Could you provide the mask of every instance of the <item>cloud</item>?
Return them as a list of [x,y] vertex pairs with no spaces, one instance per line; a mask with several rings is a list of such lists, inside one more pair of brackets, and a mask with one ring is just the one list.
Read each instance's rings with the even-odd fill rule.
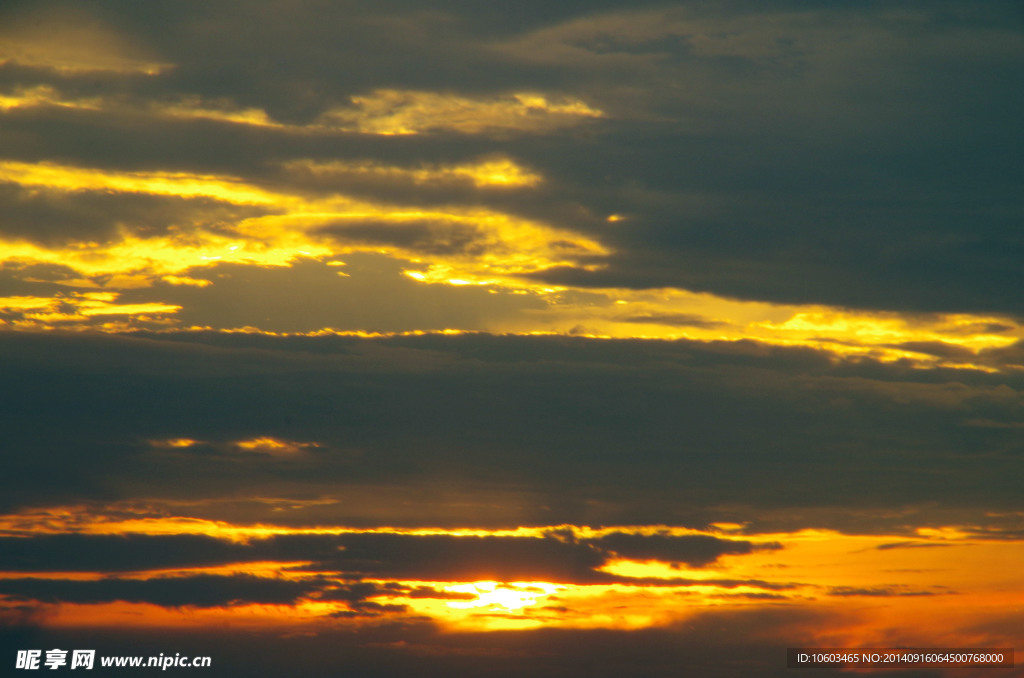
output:
[[651,314],[647,315],[637,315],[629,316],[619,319],[622,322],[664,325],[686,327],[691,327],[714,328],[723,326],[725,323],[719,321],[709,320],[695,314]]
[[684,536],[652,535],[618,532],[601,537],[595,544],[623,558],[637,560],[659,560],[675,563],[684,563],[696,567],[702,567],[714,562],[722,555],[731,554],[746,554],[759,550],[766,550],[782,548],[780,544],[769,544],[755,545],[749,542],[738,540],[728,540],[702,535]]
[[[420,675],[432,678],[454,675],[490,675],[507,678],[535,671],[537,675],[612,677],[640,673],[660,678],[678,675],[681,667],[708,675],[746,675],[751,671],[770,678],[782,678],[792,673],[778,657],[778,649],[790,639],[810,645],[815,631],[836,618],[832,615],[791,609],[716,610],[666,628],[632,630],[543,629],[519,631],[447,632],[426,621],[392,621],[321,629],[319,633],[282,638],[273,630],[228,627],[202,634],[175,629],[115,628],[75,629],[73,634],[54,629],[22,627],[4,638],[12,648],[28,640],[28,647],[102,647],[107,654],[156,656],[170,647],[184,656],[212,656],[218,675],[233,678],[259,673],[286,674],[298,672],[311,678],[327,678],[339,674],[338,657],[343,656],[343,672],[375,678]],[[819,668],[819,675],[840,678],[841,672]],[[737,644],[739,637],[751,639]]]
[[249,575],[218,576],[214,575],[195,575],[187,577],[167,577],[143,580],[111,579],[88,581],[25,578],[0,580],[0,593],[18,600],[31,600],[47,603],[62,602],[92,604],[120,601],[132,603],[148,603],[169,607],[213,607],[252,604],[283,605],[290,604],[317,588],[317,584],[256,577]]
[[411,598],[433,598],[445,600],[471,600],[476,598],[476,594],[465,592],[444,591],[428,586],[418,586],[406,593]]
[[[184,498],[294,494],[303,499],[367,495],[359,488],[377,487],[377,497],[362,505],[343,501],[331,509],[355,517],[372,507],[417,523],[445,506],[412,487],[447,487],[454,497],[487,487],[512,501],[502,510],[539,524],[621,521],[650,525],[670,518],[688,524],[687,512],[706,501],[760,506],[881,507],[938,501],[947,506],[1020,509],[1010,479],[1019,460],[1014,428],[963,426],[974,419],[1011,423],[1020,418],[1020,385],[1014,375],[929,371],[875,362],[835,363],[816,351],[730,343],[611,341],[543,337],[431,336],[370,340],[351,337],[283,337],[181,333],[112,337],[6,333],[1,338],[6,389],[2,407],[6,444],[14,451],[3,485],[10,506],[118,496]],[[321,443],[300,455],[210,454],[203,448],[153,449],[151,440],[243,441],[264,438]],[[390,491],[415,503],[388,506]],[[914,482],[926,468],[930,482]]]
[[3,539],[4,553],[0,558],[0,570],[10,572],[118,572],[210,566],[254,559],[246,555],[246,550],[236,545],[209,537],[194,535],[157,536],[145,535],[101,535],[57,534],[27,538]]
[[339,545],[343,547],[336,555],[319,561],[314,567],[319,569],[334,568],[347,572],[354,572],[368,578],[413,579],[443,581],[475,581],[479,580],[583,582],[600,578],[593,570],[605,562],[603,553],[585,544],[569,544],[553,539],[483,537],[422,536],[412,537],[388,534],[350,534],[339,539]]
[[483,159],[478,162],[449,165],[422,165],[414,167],[390,166],[370,161],[357,162],[301,160],[290,161],[284,165],[288,172],[351,188],[352,184],[361,182],[387,184],[397,184],[407,187],[422,185],[431,186],[455,185],[502,189],[532,187],[542,182],[542,177],[521,166],[509,158],[499,156]]
[[[611,94],[599,104],[625,120],[598,145],[588,160],[605,169],[599,200],[616,212],[636,214],[628,229],[606,231],[607,242],[619,255],[606,270],[569,277],[552,270],[546,281],[600,287],[676,287],[779,302],[822,303],[863,308],[1021,311],[1002,291],[1016,286],[1012,261],[1020,249],[1005,218],[1021,208],[1003,177],[1008,157],[999,139],[1008,122],[1003,86],[981,85],[975,76],[983,70],[998,79],[1011,78],[1010,53],[1019,54],[1018,22],[994,4],[953,17],[915,10],[860,13],[852,30],[848,13],[804,5],[764,8],[675,8],[585,16],[527,34],[504,45],[516,57],[578,72],[597,91]],[[615,101],[612,86],[631,78],[653,84],[629,102]],[[954,43],[974,60],[949,62],[944,46]],[[973,139],[951,148],[947,138]],[[984,116],[987,127],[979,130],[975,116]],[[643,115],[659,122],[632,122]]]
[[283,197],[256,187],[247,185],[232,178],[163,171],[119,172],[93,168],[85,168],[49,163],[28,163],[10,161],[0,164],[0,178],[26,187],[44,187],[67,191],[105,191],[172,196],[182,198],[208,198],[241,205],[272,205],[280,201]]
[[109,26],[97,16],[80,6],[66,5],[61,7],[39,8],[34,11],[5,11],[4,29],[0,33],[0,64],[10,63],[54,71],[60,74],[82,74],[105,73],[157,75],[171,68],[171,64],[159,62],[144,44],[133,36],[119,32]]
[[0,184],[0,198],[8,215],[0,229],[7,240],[24,240],[54,249],[69,243],[116,242],[127,231],[138,235],[159,236],[186,224],[199,228],[215,228],[219,225],[257,216],[264,210],[242,206],[227,206],[208,197],[187,199],[180,196],[162,196],[144,193],[126,193],[97,187],[93,190],[61,190],[46,182],[38,185],[20,184],[13,182]]
[[352,97],[353,107],[331,110],[321,116],[319,123],[326,126],[372,134],[397,135],[441,131],[453,131],[466,134],[494,132],[550,132],[562,127],[575,125],[588,118],[602,118],[604,113],[576,99],[550,100],[542,94],[517,93],[488,100],[472,99],[429,92],[379,90],[368,95]]
[[880,550],[884,550],[908,548],[922,548],[945,547],[951,546],[951,544],[928,542],[891,542],[893,543],[880,544],[876,548]]
[[[246,601],[339,614],[301,629],[287,617],[269,629],[223,630],[190,639],[164,628],[154,646],[204,647],[226,674],[476,675],[785,674],[773,652],[790,643],[1014,638],[1017,627],[969,594],[1004,584],[948,559],[964,579],[935,573],[936,544],[957,543],[964,560],[1015,549],[1021,533],[1022,287],[1019,180],[1022,41],[1019,8],[1001,0],[935,8],[906,0],[857,7],[818,2],[632,3],[610,0],[521,3],[316,3],[215,0],[198,6],[106,0],[86,8],[45,0],[0,9],[0,403],[0,512],[6,528],[0,560],[14,576],[0,581],[12,611],[54,627],[36,632],[16,622],[18,647],[99,647],[134,655],[141,629],[105,635],[74,616],[131,608],[115,601],[189,608],[189,618],[241,620]],[[604,594],[618,612],[581,611],[573,589],[560,590],[523,613],[465,598],[446,588],[452,576],[561,579]],[[494,625],[553,624],[573,613],[578,624],[647,624],[653,585],[672,606],[648,631],[462,634],[409,618],[423,610],[447,609]],[[886,579],[811,581],[799,554],[856,542],[848,561],[885,563]],[[287,528],[506,528],[510,534],[278,534]],[[56,530],[133,530],[142,524],[166,535],[44,534]],[[515,527],[576,526],[524,537]],[[243,576],[262,561],[281,578]],[[886,618],[871,616],[869,601],[886,602]],[[495,585],[496,601],[526,594]],[[701,601],[724,609],[699,615]]]
[[[38,283],[31,297],[49,293],[56,302],[81,307],[74,296],[54,292],[53,285],[76,285],[118,290],[151,288],[161,279],[175,286],[186,280],[194,287],[231,287],[224,275],[200,277],[199,271],[224,264],[242,264],[251,278],[267,267],[296,268],[299,261],[367,251],[417,265],[402,272],[419,282],[452,285],[490,285],[498,296],[523,290],[515,275],[555,265],[592,267],[605,251],[600,243],[573,232],[499,210],[467,205],[405,206],[363,201],[320,187],[318,196],[305,195],[298,187],[271,188],[264,182],[229,175],[157,171],[122,171],[62,164],[0,161],[0,175],[10,183],[6,198],[15,205],[7,241],[0,241],[0,256],[10,263],[11,282]],[[166,289],[152,289],[130,300],[141,306],[120,308],[112,312],[139,315],[138,323],[189,323],[188,314],[167,317],[183,305],[166,302],[171,298],[184,297],[206,318],[220,314],[222,319],[192,323],[222,327],[267,326],[271,313],[229,325],[224,308],[239,308],[239,303],[219,303],[222,289],[198,294]],[[538,179],[507,159],[492,159],[478,163],[414,170],[446,181],[453,177],[467,185],[528,184]],[[310,331],[332,327],[375,332],[384,319],[372,317],[357,327],[288,300],[289,314],[306,316],[302,325],[271,328]],[[89,324],[86,311],[59,315],[51,308],[48,315],[35,314],[12,318],[21,326],[47,327]],[[530,305],[530,299],[497,306],[495,316],[506,316],[510,307]],[[282,277],[293,286],[304,277],[291,269]],[[424,329],[413,314],[400,329]],[[477,330],[479,323],[463,320],[460,324]],[[32,277],[45,269],[50,277]],[[316,172],[325,165],[305,165]],[[404,170],[393,168],[405,182]],[[322,283],[335,280],[333,271]],[[372,291],[386,297],[390,290]],[[356,285],[376,282],[363,278]],[[539,293],[527,286],[526,295]]]
[[828,595],[832,596],[847,597],[890,597],[913,596],[930,596],[947,594],[950,592],[943,592],[911,590],[895,587],[866,588],[850,587],[833,587],[828,590]]
[[[509,20],[481,7],[428,11],[404,6],[384,15],[367,7],[332,10],[315,19],[271,1],[256,11],[244,37],[227,28],[235,16],[215,4],[194,15],[170,9],[145,14],[126,6],[101,18],[164,53],[177,69],[134,80],[47,75],[6,67],[5,145],[9,178],[10,234],[52,244],[66,235],[116,238],[119,223],[154,234],[173,225],[215,250],[207,231],[240,228],[251,266],[294,261],[300,249],[325,257],[327,243],[296,242],[296,227],[337,229],[330,247],[387,248],[393,256],[431,258],[425,281],[499,281],[507,286],[605,291],[678,289],[763,301],[893,310],[1016,314],[1016,243],[1008,226],[1020,204],[1004,177],[1013,152],[1002,97],[1009,96],[1019,44],[1001,6],[971,7],[946,15],[910,7],[856,13],[813,6],[698,8],[567,6],[554,14]],[[273,209],[309,190],[372,198],[375,209],[344,239],[342,219],[309,220],[307,216],[340,211],[307,204],[305,219],[253,220],[241,210]],[[528,331],[566,331],[581,325],[600,335],[711,328],[682,322],[692,309],[621,309],[618,331],[580,317],[552,327],[534,322]],[[380,230],[379,206],[391,204],[435,215]],[[184,257],[226,255],[193,251],[166,237],[148,243]],[[457,263],[447,259],[466,248],[453,230],[494,255],[487,265],[476,249]],[[481,158],[511,158],[526,174],[473,165]],[[938,358],[939,347],[911,338],[891,345]],[[528,315],[487,329],[502,331],[530,324]],[[71,181],[76,193],[54,196],[55,180]],[[972,57],[949,62],[949,43]],[[9,257],[45,257],[39,251],[17,250]],[[528,252],[503,268],[494,262]],[[544,177],[526,191],[526,177]]]
[[[206,607],[253,602],[288,604],[303,596],[322,602],[345,602],[352,613],[369,614],[406,610],[402,603],[381,603],[370,598],[459,601],[468,609],[495,603],[510,609],[524,606],[493,592],[499,582],[547,582],[551,584],[501,586],[543,598],[570,585],[621,584],[644,587],[714,587],[726,590],[784,591],[798,587],[794,583],[723,577],[693,579],[685,576],[659,578],[616,574],[600,569],[616,556],[706,566],[723,553],[746,554],[759,549],[744,541],[728,541],[708,536],[654,537],[615,532],[601,539],[570,541],[548,537],[526,537],[383,533],[343,532],[339,534],[281,534],[240,542],[186,534],[58,534],[3,538],[0,571],[8,573],[0,594],[45,603],[147,602],[172,607],[191,605]],[[421,584],[412,585],[395,582],[493,582],[491,586],[468,584],[439,588]],[[273,569],[275,577],[240,574],[249,568]],[[220,568],[220,574],[196,573],[193,569]],[[90,578],[69,577],[67,573],[83,573]],[[43,578],[36,576],[48,572],[64,574]],[[227,565],[237,573],[223,574]],[[112,576],[130,573],[131,579]]]

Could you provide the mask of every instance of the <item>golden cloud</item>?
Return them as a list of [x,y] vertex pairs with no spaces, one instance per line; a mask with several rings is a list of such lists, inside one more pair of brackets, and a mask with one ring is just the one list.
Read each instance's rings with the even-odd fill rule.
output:
[[[224,175],[153,171],[113,171],[60,164],[0,161],[0,179],[33,191],[133,193],[256,207],[267,213],[209,227],[196,223],[172,224],[164,234],[142,236],[125,223],[111,242],[70,242],[51,247],[19,240],[0,240],[0,260],[14,272],[42,264],[59,266],[64,276],[47,282],[106,293],[149,287],[158,280],[177,286],[209,287],[217,282],[188,275],[193,271],[223,263],[285,268],[300,258],[327,259],[357,252],[373,252],[407,262],[402,273],[421,284],[474,285],[531,295],[545,303],[545,309],[522,310],[483,326],[451,329],[523,333],[564,333],[596,337],[713,340],[752,339],[769,344],[820,348],[840,357],[904,360],[921,367],[965,367],[994,370],[977,357],[985,350],[1006,347],[1024,337],[1024,327],[1008,318],[966,314],[927,315],[853,311],[813,305],[786,305],[728,299],[680,290],[577,289],[542,283],[524,276],[557,267],[596,270],[612,251],[597,240],[570,230],[485,207],[446,205],[426,208],[355,199],[334,191],[312,196]],[[401,167],[368,162],[296,160],[284,163],[286,172],[339,183],[367,178],[396,185],[461,185],[470,189],[535,186],[543,178],[507,157],[496,156],[462,164]],[[130,317],[166,323],[181,307],[155,300],[131,304],[79,293],[58,293],[47,299],[31,296],[7,298],[3,319],[7,325],[17,327],[67,327],[79,322],[117,329]],[[24,281],[38,280],[39,273],[24,273]]]
[[479,134],[496,131],[539,133],[577,125],[585,120],[606,117],[603,112],[571,97],[549,99],[544,95],[532,93],[518,93],[488,98],[471,98],[433,92],[381,89],[367,95],[352,97],[352,106],[326,112],[318,121],[321,126],[356,132],[383,135],[402,135],[441,131],[451,131],[467,134]]
[[459,184],[471,185],[477,188],[505,188],[534,187],[543,180],[540,175],[523,167],[508,157],[494,157],[474,163],[447,165],[424,164],[414,167],[399,167],[366,161],[361,162],[297,160],[286,163],[285,168],[291,172],[340,181],[366,178],[392,182],[405,182],[425,186]]

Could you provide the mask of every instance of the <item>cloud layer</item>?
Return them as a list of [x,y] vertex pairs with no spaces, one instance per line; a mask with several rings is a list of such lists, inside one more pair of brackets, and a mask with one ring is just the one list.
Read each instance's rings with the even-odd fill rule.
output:
[[1019,646],[1021,579],[1012,567],[1023,558],[1024,323],[1020,176],[1024,17],[1014,0],[982,0],[968,4],[785,2],[477,2],[214,0],[201,4],[36,0],[0,6],[0,663],[20,649],[96,647],[102,654],[210,654],[219,675],[781,676],[785,646]]

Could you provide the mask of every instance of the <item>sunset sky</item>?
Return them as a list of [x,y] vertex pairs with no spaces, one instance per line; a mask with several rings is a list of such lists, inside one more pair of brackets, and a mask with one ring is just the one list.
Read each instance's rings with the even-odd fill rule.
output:
[[330,677],[455,676],[840,676],[839,669],[786,669],[786,647],[1017,647],[1017,669],[887,670],[897,678],[1024,677],[1024,17],[1020,1],[722,1],[216,0],[188,2],[4,0],[0,12],[0,661],[10,671],[18,649],[95,649],[98,655],[210,655],[213,668],[170,670],[178,675]]

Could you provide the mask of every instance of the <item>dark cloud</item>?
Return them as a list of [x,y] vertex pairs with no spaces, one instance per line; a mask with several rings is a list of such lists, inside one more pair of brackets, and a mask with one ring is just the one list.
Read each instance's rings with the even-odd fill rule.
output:
[[605,563],[605,554],[586,544],[569,544],[553,539],[431,536],[411,537],[389,534],[354,534],[345,536],[339,541],[344,548],[331,558],[319,561],[315,568],[333,568],[356,573],[369,578],[415,578],[446,581],[475,581],[479,580],[584,582],[597,578],[593,570]]
[[451,600],[472,600],[476,598],[476,594],[445,591],[426,586],[418,586],[406,593],[407,597],[414,598],[444,599]]
[[[504,525],[607,522],[691,524],[694,505],[734,503],[772,508],[809,506],[863,508],[938,502],[945,506],[1019,510],[1019,494],[1012,482],[1019,462],[1020,383],[1016,376],[954,370],[925,371],[878,363],[833,363],[814,351],[725,343],[613,341],[595,343],[584,339],[474,336],[433,336],[381,339],[194,334],[123,337],[5,334],[0,365],[8,387],[0,397],[9,461],[3,482],[10,507],[79,499],[278,497],[337,500],[317,510],[321,520],[360,520],[360,510],[385,511],[396,524],[430,524],[432,511],[448,512],[439,496],[485,501],[487,491],[506,498]],[[148,441],[187,438],[219,444],[264,436],[321,444],[292,456],[229,454],[216,447],[158,448]],[[979,420],[1005,425],[971,426]]]
[[[715,586],[723,589],[754,588],[770,593],[796,588],[799,584],[748,579],[631,578],[598,571],[612,556],[704,566],[724,553],[741,554],[753,552],[750,542],[703,537],[636,537],[618,532],[598,540],[571,542],[551,537],[531,538],[348,533],[339,535],[282,535],[238,544],[200,536],[92,535],[66,534],[1,539],[0,570],[10,573],[77,572],[105,575],[104,580],[80,580],[12,576],[0,582],[0,593],[15,602],[56,603],[146,602],[169,607],[195,606],[204,607],[252,603],[287,604],[302,598],[347,603],[347,609],[336,612],[339,617],[370,617],[407,610],[406,606],[386,601],[401,596],[447,600],[473,600],[473,594],[444,591],[422,585],[413,587],[387,579],[431,581],[547,581],[565,584],[625,584],[653,587]],[[275,560],[292,573],[308,572],[310,576],[300,580],[271,579],[245,575],[186,575],[140,579],[115,579],[117,573],[209,567]],[[832,595],[855,595],[842,590]],[[302,561],[310,564],[285,566]]]
[[648,314],[646,315],[636,315],[617,318],[619,322],[640,323],[649,323],[680,327],[694,327],[711,328],[723,326],[725,323],[719,321],[709,320],[698,315],[690,314]]
[[[68,293],[68,287],[62,284],[81,278],[74,270],[60,264],[8,263],[0,271],[0,294],[7,296],[38,296],[44,299]],[[20,309],[10,309],[2,312],[12,315],[21,315],[24,311]]]
[[245,555],[250,549],[209,537],[194,535],[155,536],[143,535],[101,535],[59,534],[55,535],[41,535],[30,538],[0,538],[3,545],[3,553],[0,557],[0,571],[17,572],[77,571],[82,572],[110,572],[209,566],[254,559]]
[[86,581],[29,578],[0,580],[0,593],[15,600],[29,600],[47,603],[63,602],[87,604],[116,602],[147,603],[169,607],[215,607],[228,605],[261,604],[290,604],[320,587],[316,584],[238,574],[229,576],[209,575],[196,575],[185,577],[168,577],[143,580],[113,579]]
[[472,226],[468,227],[464,224],[439,222],[429,223],[395,223],[359,221],[351,224],[341,224],[323,227],[319,232],[335,236],[339,241],[366,244],[396,246],[426,254],[441,255],[463,255],[478,256],[486,252],[486,233]]
[[619,532],[615,532],[604,536],[595,543],[621,557],[636,560],[658,560],[677,563],[685,563],[692,566],[701,567],[712,563],[721,555],[747,554],[757,550],[766,550],[782,548],[779,544],[755,545],[750,542],[738,540],[727,540],[705,535],[674,536],[668,535],[650,535]]
[[950,359],[961,359],[973,357],[973,353],[969,349],[945,342],[937,341],[932,342],[907,342],[893,346],[895,348],[937,356]]
[[[724,554],[741,555],[760,550],[781,548],[778,544],[756,545],[746,541],[703,536],[637,535],[616,531],[599,539],[578,541],[552,537],[538,538],[346,533],[338,535],[282,535],[240,543],[196,535],[100,535],[64,534],[1,538],[0,572],[91,572],[110,573],[204,567],[260,561],[312,562],[301,569],[318,572],[331,571],[348,578],[454,581],[475,580],[523,581],[534,580],[577,583],[632,581],[596,571],[613,557],[683,563],[698,567],[708,565]],[[357,583],[322,595],[331,600],[359,599],[410,590],[396,584]],[[409,593],[414,597],[452,597],[425,586]],[[719,580],[721,586],[753,585],[774,588],[766,582]],[[680,578],[667,581],[644,579],[644,583],[683,585],[700,582]]]
[[910,597],[923,596],[946,595],[953,592],[947,591],[921,590],[911,590],[904,588],[885,587],[871,588],[845,587],[830,587],[828,590],[828,595],[842,597]]
[[908,548],[922,548],[945,547],[953,546],[951,544],[924,542],[893,542],[891,543],[881,544],[876,547],[879,550],[886,550]]

